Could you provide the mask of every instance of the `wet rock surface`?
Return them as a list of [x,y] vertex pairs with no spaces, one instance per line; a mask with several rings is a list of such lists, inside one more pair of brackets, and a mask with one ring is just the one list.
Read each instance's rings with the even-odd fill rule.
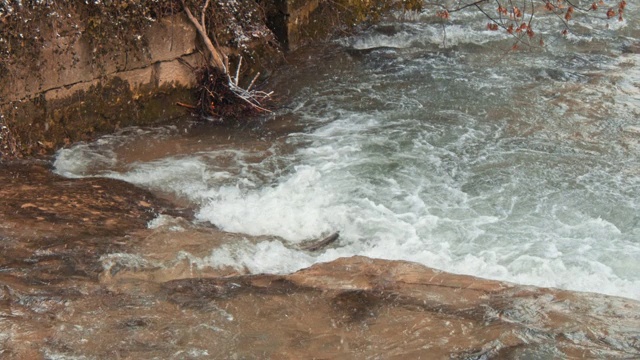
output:
[[[189,212],[173,209],[172,204],[134,186],[115,180],[93,178],[77,180],[62,178],[51,173],[45,163],[0,164],[0,244],[0,357],[10,359],[119,358],[123,359],[268,358],[297,359],[310,358],[539,359],[564,358],[627,359],[640,357],[640,302],[602,295],[529,287],[442,272],[413,263],[354,257],[316,265],[289,275],[248,275],[237,269],[213,269],[192,259],[203,259],[212,249],[234,241],[261,241],[200,226],[188,220]],[[162,214],[164,226],[147,228],[148,222]]]
[[101,178],[69,179],[51,173],[46,163],[27,162],[23,163],[0,163],[0,249],[0,272],[15,275],[27,272],[30,278],[45,281],[60,280],[60,277],[77,275],[94,277],[99,269],[95,267],[95,259],[101,254],[125,245],[127,240],[121,238],[135,229],[146,228],[147,223],[161,213],[188,215],[186,211],[176,210],[172,204],[156,197],[149,192],[121,181]]

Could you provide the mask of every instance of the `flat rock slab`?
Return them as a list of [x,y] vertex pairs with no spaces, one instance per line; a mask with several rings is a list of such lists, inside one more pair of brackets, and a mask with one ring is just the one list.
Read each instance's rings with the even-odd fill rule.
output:
[[624,359],[640,357],[640,303],[632,300],[602,295],[523,286],[442,272],[409,262],[378,260],[362,257],[351,257],[317,265],[288,276],[263,275],[213,279],[178,280],[162,284],[169,300],[182,308],[201,309],[214,305],[218,309],[223,309],[231,320],[223,321],[221,327],[235,336],[232,345],[221,341],[219,345],[240,358],[258,357],[291,359],[316,358],[451,359],[564,359],[579,358],[602,359]]
[[[46,165],[32,164],[0,164],[0,216],[3,222],[19,223],[35,232],[39,231],[57,233],[66,237],[82,234],[124,233],[129,230],[146,226],[147,222],[161,213],[172,212],[173,205],[156,197],[149,192],[122,181],[102,178],[68,179],[52,173]],[[20,232],[24,236],[29,236],[29,232]]]
[[188,215],[186,211],[175,210],[172,204],[130,184],[117,180],[100,178],[70,179],[59,176],[51,172],[47,164],[34,162],[17,163],[0,163],[0,261],[0,270],[8,273],[20,269],[31,272],[38,271],[48,279],[51,272],[68,271],[86,273],[88,264],[80,265],[123,244],[122,236],[135,230],[146,228],[148,222],[160,214]]
[[0,346],[9,358],[92,358],[149,359],[153,358],[280,359],[632,359],[640,357],[640,302],[602,295],[523,286],[442,272],[409,262],[352,257],[317,265],[290,275],[253,275],[181,279],[163,282],[145,281],[130,277],[82,288],[81,295],[48,286],[27,286],[14,281],[1,288],[0,320]]
[[[52,174],[44,163],[0,164],[0,313],[0,358],[5,359],[172,359],[312,359],[640,359],[640,302],[612,296],[531,287],[442,272],[409,262],[353,257],[315,265],[289,275],[241,275],[233,270],[212,269],[189,259],[203,259],[216,247],[242,238],[210,228],[199,228],[183,218],[186,214],[172,209],[171,204],[127,183],[106,179],[68,179]],[[147,222],[165,212],[174,223],[166,229],[147,229]],[[171,230],[171,226],[182,227],[181,231]]]

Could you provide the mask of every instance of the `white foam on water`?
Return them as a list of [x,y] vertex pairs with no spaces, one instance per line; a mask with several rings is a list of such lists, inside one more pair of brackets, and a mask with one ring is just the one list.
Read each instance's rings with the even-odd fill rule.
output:
[[169,191],[179,195],[197,203],[210,189],[208,184],[213,181],[222,181],[231,178],[232,174],[225,170],[217,171],[213,168],[207,165],[207,159],[197,154],[196,155],[174,158],[166,158],[147,163],[136,163],[131,165],[131,170],[125,173],[110,171],[105,171],[100,175],[126,181],[138,185],[158,190]]
[[298,167],[294,175],[283,183],[270,187],[247,193],[237,187],[221,187],[212,198],[208,204],[202,207],[197,215],[198,219],[209,221],[215,224],[225,224],[221,227],[226,231],[246,233],[252,235],[270,234],[282,237],[293,242],[309,238],[331,230],[332,222],[325,215],[325,211],[340,212],[339,203],[333,194],[320,188],[313,188],[322,185],[318,183],[319,172],[316,168]]
[[91,176],[99,174],[106,169],[112,169],[121,164],[117,154],[116,149],[137,141],[147,138],[161,139],[177,131],[176,126],[164,126],[166,127],[148,128],[147,129],[134,127],[122,129],[114,134],[102,136],[93,142],[89,143],[79,143],[69,148],[61,149],[57,152],[54,162],[54,171],[60,175],[72,178]]
[[[378,258],[414,261],[447,271],[521,283],[640,298],[640,164],[637,138],[639,93],[635,79],[640,76],[636,66],[626,67],[622,64],[638,62],[634,54],[619,60],[607,55],[572,53],[553,53],[524,53],[505,64],[496,62],[490,50],[474,48],[459,54],[436,54],[420,47],[437,43],[435,27],[408,24],[394,34],[368,33],[341,41],[348,49],[394,48],[389,51],[365,53],[351,75],[312,83],[292,102],[302,104],[293,111],[309,131],[289,135],[288,144],[298,149],[292,154],[280,154],[275,150],[259,162],[249,162],[250,150],[211,151],[128,165],[125,171],[106,170],[101,173],[150,188],[177,193],[198,205],[197,219],[231,232],[271,236],[271,241],[228,243],[201,258],[187,256],[196,266],[231,266],[257,273],[285,273],[344,256],[363,255]],[[79,146],[58,153],[57,171],[68,176],[83,176],[96,161],[114,167],[105,149]],[[301,242],[318,238],[338,230],[341,236],[335,246],[314,254],[296,249]],[[460,28],[458,36],[453,26],[449,40],[471,45],[488,41],[490,32]],[[151,227],[165,224],[161,218]],[[273,162],[286,164],[275,169]]]
[[172,216],[161,214],[147,223],[147,227],[150,229],[165,229],[169,231],[176,232],[181,232],[186,231],[185,225],[189,227],[189,224],[185,224],[186,220],[181,218],[177,218]]
[[426,26],[423,24],[410,24],[405,24],[398,32],[391,34],[372,33],[337,40],[343,45],[359,50],[382,48],[392,48],[405,49],[417,46],[434,45],[441,47],[447,47],[465,44],[475,44],[479,45],[494,41],[507,39],[510,37],[506,33],[502,32],[485,30],[480,26],[476,29],[461,25],[449,25],[445,27],[433,26]]
[[292,272],[309,266],[316,262],[315,257],[294,249],[285,245],[279,241],[263,241],[256,244],[246,242],[242,242],[234,244],[228,244],[213,250],[210,256],[191,261],[201,267],[210,266],[215,268],[218,267],[232,267],[242,270],[248,270],[252,273],[266,273],[283,274]]
[[79,144],[67,149],[62,149],[57,152],[54,163],[54,167],[59,175],[71,178],[77,178],[82,177],[91,172],[92,167],[112,167],[116,165],[118,160],[116,154],[110,149],[104,149],[100,151],[96,151],[93,147],[88,144]]

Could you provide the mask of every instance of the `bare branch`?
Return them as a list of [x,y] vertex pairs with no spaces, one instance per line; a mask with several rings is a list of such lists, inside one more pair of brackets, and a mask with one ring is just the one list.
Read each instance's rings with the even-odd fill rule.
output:
[[247,88],[247,91],[251,91],[250,90],[253,86],[255,82],[258,78],[260,74],[260,72],[258,72],[253,79]]
[[207,9],[209,5],[210,1],[211,0],[206,0],[206,1],[203,7],[201,15],[201,24],[204,30],[206,31],[206,17],[205,19]]
[[240,71],[242,63],[242,56],[240,56],[237,68],[236,67],[236,71],[234,83],[237,87],[238,86],[239,76]]
[[[262,106],[262,102],[271,97],[272,92],[268,93],[261,91],[251,90],[259,75],[257,74],[246,89],[239,86],[239,82],[243,59],[240,55],[234,77],[229,72],[229,60],[225,53],[222,51],[214,36],[208,34],[206,26],[206,13],[210,4],[210,0],[205,1],[200,14],[200,20],[197,19],[186,5],[185,0],[181,0],[183,8],[187,16],[198,32],[201,37],[210,56],[210,65],[221,72],[226,78],[226,84],[222,85],[231,92],[238,98],[245,102],[254,109],[260,111],[271,112]],[[213,102],[208,99],[202,104],[212,109],[207,108],[204,112],[211,112],[214,106]],[[216,98],[214,91],[206,86],[202,87],[212,99]],[[212,37],[216,44],[212,43]]]
[[203,40],[207,49],[210,53],[212,65],[213,66],[221,71],[225,74],[227,74],[227,68],[223,61],[223,56],[216,48],[211,41],[207,33],[205,25],[205,13],[206,7],[209,3],[209,0],[205,4],[205,9],[203,9],[202,18],[202,23],[199,23],[186,5],[184,0],[181,0],[184,10],[186,14],[190,21],[191,21]]

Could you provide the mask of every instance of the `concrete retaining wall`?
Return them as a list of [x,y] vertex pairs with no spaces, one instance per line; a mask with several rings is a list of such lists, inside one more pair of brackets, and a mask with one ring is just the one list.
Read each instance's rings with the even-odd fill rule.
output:
[[[61,146],[77,141],[90,139],[96,135],[111,132],[122,126],[154,124],[186,115],[185,109],[175,105],[176,102],[195,103],[191,90],[198,84],[192,68],[203,64],[204,60],[198,49],[199,41],[196,31],[183,13],[177,13],[171,16],[161,18],[139,34],[103,34],[100,26],[93,24],[110,20],[97,14],[86,20],[80,14],[70,14],[59,22],[63,25],[76,30],[56,32],[55,25],[45,32],[38,29],[36,47],[25,47],[15,56],[19,61],[0,63],[0,158],[5,157],[50,153]],[[249,27],[240,36],[249,42],[236,45],[243,49],[224,48],[231,54],[251,48],[253,52],[245,58],[245,63],[261,66],[263,75],[279,63],[270,37],[275,36],[285,50],[292,50],[312,41],[323,40],[335,31],[377,16],[396,0],[236,0],[232,3],[222,1],[216,5],[229,11],[254,11],[259,4],[266,18],[266,24],[251,24],[256,18],[230,13],[222,16],[221,28],[227,28],[221,36],[232,36],[238,26]],[[6,34],[0,27],[0,43]],[[251,18],[248,24],[242,24],[242,18]],[[127,38],[120,44],[118,36]],[[0,24],[4,20],[0,12]]]

